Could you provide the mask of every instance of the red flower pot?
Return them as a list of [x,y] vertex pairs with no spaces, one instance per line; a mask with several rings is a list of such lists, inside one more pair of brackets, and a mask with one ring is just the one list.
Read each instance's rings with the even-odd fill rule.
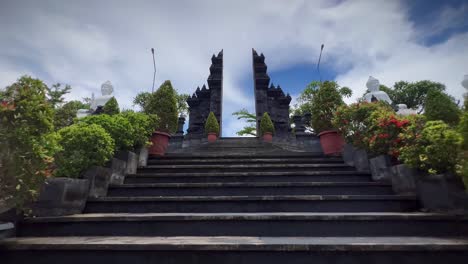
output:
[[319,134],[320,141],[322,148],[323,151],[325,155],[341,155],[345,143],[343,138],[337,131],[329,130],[328,131],[324,131]]
[[155,132],[154,132],[151,138],[152,145],[149,149],[149,153],[150,155],[154,155],[163,156],[165,153],[167,149],[169,143],[170,135],[166,133],[158,131],[157,131]]
[[208,142],[209,142],[211,143],[216,141],[217,139],[217,134],[215,133],[208,133]]
[[263,141],[266,142],[271,143],[272,141],[272,137],[273,137],[271,132],[265,132],[263,135]]

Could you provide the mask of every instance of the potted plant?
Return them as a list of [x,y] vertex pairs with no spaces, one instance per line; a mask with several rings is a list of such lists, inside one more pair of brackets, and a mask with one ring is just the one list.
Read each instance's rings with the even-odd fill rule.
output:
[[160,119],[156,126],[155,131],[152,135],[151,139],[152,145],[149,150],[149,154],[162,156],[164,155],[168,146],[170,137],[177,129],[178,117],[177,102],[176,93],[172,86],[171,82],[167,79],[158,89],[158,90],[150,95],[143,111],[148,114],[154,114]]
[[343,96],[350,96],[352,92],[349,88],[345,87],[340,88],[336,82],[332,81],[326,81],[322,83],[314,83],[311,85],[315,85],[314,89],[311,89],[312,95],[310,107],[310,111],[312,115],[311,125],[314,131],[318,134],[323,151],[325,155],[340,155],[344,145],[344,141],[342,137],[333,125],[332,120],[338,107],[344,105]]
[[266,142],[271,143],[274,132],[274,126],[272,121],[270,118],[269,114],[266,112],[265,112],[262,117],[260,123],[260,132],[262,136],[264,142]]
[[205,126],[205,133],[207,134],[208,138],[208,142],[210,142],[211,143],[216,141],[219,134],[219,130],[220,130],[219,124],[213,112],[210,112],[206,121]]
[[461,151],[462,139],[461,135],[442,121],[428,121],[424,126],[420,134],[414,135],[410,133],[402,135],[403,140],[412,144],[404,144],[400,149],[400,160],[411,167],[418,169],[421,172],[417,180],[417,189],[418,195],[424,207],[431,210],[452,209],[456,207],[457,197],[464,193],[462,180],[456,176],[456,168]]

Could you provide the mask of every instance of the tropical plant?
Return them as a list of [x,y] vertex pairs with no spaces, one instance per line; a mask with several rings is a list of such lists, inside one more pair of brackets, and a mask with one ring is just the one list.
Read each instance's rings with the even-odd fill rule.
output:
[[144,146],[149,144],[148,140],[151,136],[154,131],[154,127],[156,127],[159,118],[155,115],[150,115],[142,113],[135,112],[130,110],[126,110],[121,113],[122,116],[128,120],[132,128],[133,135],[132,133],[133,144],[136,148]]
[[402,145],[399,149],[400,151],[400,155],[399,159],[410,166],[431,174],[451,173],[455,173],[462,144],[462,139],[459,133],[450,127],[442,121],[428,121],[425,125],[420,134],[414,134],[407,131],[401,134]]
[[427,98],[424,107],[424,113],[428,120],[434,121],[437,120],[441,120],[450,125],[455,126],[460,121],[461,110],[460,110],[452,97],[442,92],[438,91],[432,91],[427,94]]
[[205,133],[207,134],[212,133],[216,133],[216,135],[219,135],[220,127],[218,121],[215,116],[213,112],[210,112],[206,121],[205,126]]
[[266,112],[265,112],[262,117],[260,123],[260,129],[261,135],[264,135],[266,133],[270,133],[274,134],[275,130],[274,125],[268,113]]
[[55,110],[54,122],[54,126],[56,130],[60,129],[64,127],[69,126],[73,124],[74,120],[77,116],[77,111],[80,109],[89,109],[89,104],[86,104],[80,101],[74,100],[75,101],[70,101],[66,103],[60,107]]
[[[133,104],[136,105],[140,106],[143,111],[146,112],[150,111],[148,108],[148,104],[152,95],[152,93],[146,92],[142,92],[138,94],[137,95],[133,100]],[[179,115],[187,115],[188,113],[188,106],[187,102],[186,102],[190,95],[186,94],[180,94],[176,92],[177,111]]]
[[104,114],[113,115],[120,113],[120,111],[118,103],[114,96],[106,102],[102,109]]
[[1,198],[15,205],[20,210],[27,210],[30,204],[37,196],[38,192],[46,177],[50,176],[52,172],[53,156],[59,149],[57,142],[57,136],[53,131],[53,109],[47,99],[47,87],[42,81],[23,75],[17,82],[6,88],[2,95],[0,108],[0,188]]
[[115,145],[114,141],[107,131],[99,125],[95,124],[89,124],[79,123],[63,128],[58,131],[60,138],[59,142],[62,148],[61,152],[58,152],[55,159],[55,163],[57,167],[55,171],[55,176],[75,178],[78,178],[82,172],[94,165],[99,166],[103,165],[113,156]]
[[250,113],[247,109],[244,108],[231,114],[237,117],[237,120],[241,120],[244,119],[247,123],[247,125],[242,128],[242,130],[236,132],[237,135],[242,136],[249,135],[253,136],[257,136],[256,127],[256,117],[254,113]]
[[71,86],[70,85],[66,85],[62,88],[61,84],[57,82],[57,84],[52,85],[52,89],[46,86],[48,101],[50,105],[54,108],[60,107],[64,102],[64,95],[70,92],[71,88]]
[[335,129],[332,123],[333,116],[338,107],[344,105],[343,97],[347,97],[351,96],[352,92],[348,87],[340,87],[335,81],[326,81],[322,83],[318,82],[312,82],[303,93],[311,97],[308,102],[306,102],[307,107],[304,108],[312,115],[311,125],[316,134],[327,130],[331,130]]

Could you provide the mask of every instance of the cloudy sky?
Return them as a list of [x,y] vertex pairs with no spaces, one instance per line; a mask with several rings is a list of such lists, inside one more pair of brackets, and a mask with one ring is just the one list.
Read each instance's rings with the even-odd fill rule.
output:
[[13,82],[20,76],[26,74],[42,79],[48,84],[59,82],[69,84],[74,88],[66,99],[79,99],[100,93],[100,85],[108,79],[114,84],[116,97],[121,107],[132,108],[132,99],[138,92],[151,90],[153,67],[150,49],[155,47],[157,68],[156,86],[169,78],[178,92],[193,93],[197,86],[205,84],[208,76],[211,55],[224,49],[224,83],[223,136],[232,136],[244,125],[232,117],[231,113],[241,108],[254,109],[251,49],[264,53],[272,81],[294,97],[312,80],[318,79],[316,65],[321,43],[325,44],[321,67],[322,79],[336,80],[341,85],[350,87],[355,95],[347,102],[352,102],[364,93],[367,76],[372,75],[388,86],[399,80],[414,81],[428,79],[446,84],[448,93],[460,99],[464,91],[460,84],[464,74],[468,74],[468,1],[434,0],[395,1],[291,0],[285,1],[263,0],[247,0],[225,1],[215,0],[195,1],[169,0],[165,1],[73,0],[0,0],[0,88]]

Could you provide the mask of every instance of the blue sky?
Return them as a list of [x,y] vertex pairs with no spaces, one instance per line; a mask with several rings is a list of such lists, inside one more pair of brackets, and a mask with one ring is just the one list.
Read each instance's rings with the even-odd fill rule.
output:
[[131,100],[138,92],[151,90],[152,80],[152,62],[150,48],[156,48],[157,72],[156,85],[169,78],[179,92],[192,93],[206,82],[211,55],[224,48],[224,95],[223,130],[224,136],[232,136],[244,125],[230,114],[241,108],[254,109],[251,48],[265,54],[270,76],[274,84],[278,84],[295,98],[310,81],[318,79],[316,66],[321,44],[325,44],[321,67],[322,79],[336,80],[341,85],[350,87],[355,95],[346,102],[351,103],[364,92],[366,79],[372,75],[388,86],[399,80],[414,81],[428,79],[446,84],[448,93],[460,99],[464,91],[460,84],[464,74],[468,74],[468,1],[435,1],[413,0],[390,1],[378,0],[372,1],[252,0],[230,1],[207,0],[195,1],[105,0],[101,1],[17,0],[1,0],[0,6],[0,87],[4,87],[25,73],[41,79],[50,84],[58,82],[70,84],[73,89],[66,99],[78,99],[99,93],[101,84],[109,79],[114,85],[116,97],[122,107],[132,109]]

